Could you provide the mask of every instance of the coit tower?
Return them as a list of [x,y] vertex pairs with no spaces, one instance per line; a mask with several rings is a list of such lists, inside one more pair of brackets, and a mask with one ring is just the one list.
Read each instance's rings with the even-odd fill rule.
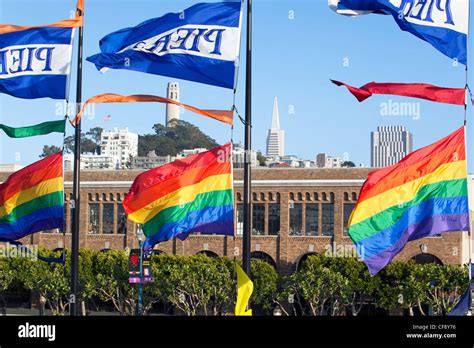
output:
[[[168,127],[172,126],[173,120],[179,120],[180,118],[180,107],[176,105],[168,103],[166,107],[166,126]],[[169,84],[168,82],[167,93],[167,98],[177,102],[179,102],[180,98],[180,94],[179,85],[177,82],[170,82]]]

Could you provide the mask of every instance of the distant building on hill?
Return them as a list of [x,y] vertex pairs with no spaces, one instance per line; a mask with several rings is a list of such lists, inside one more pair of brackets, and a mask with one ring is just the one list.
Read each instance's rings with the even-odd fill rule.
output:
[[147,170],[155,168],[172,162],[176,160],[176,156],[169,156],[171,155],[163,156],[158,156],[154,150],[148,153],[147,156],[139,156],[133,157],[132,162],[132,169],[140,169]]

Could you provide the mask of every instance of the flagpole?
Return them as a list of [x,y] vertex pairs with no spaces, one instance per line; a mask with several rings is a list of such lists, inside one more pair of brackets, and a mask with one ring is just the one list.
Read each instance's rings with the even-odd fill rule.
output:
[[[72,208],[72,229],[71,227],[72,237],[71,266],[71,284],[70,307],[70,316],[77,316],[78,302],[78,279],[79,247],[80,212],[80,166],[81,144],[81,117],[76,121],[75,128],[74,164],[73,183],[73,196],[74,204]],[[81,111],[82,97],[82,73],[83,51],[83,26],[79,26],[78,54],[78,62],[76,96],[76,115]],[[82,10],[78,9],[78,15],[83,16]]]
[[251,158],[250,154],[251,150],[251,130],[252,94],[252,0],[247,0],[247,38],[246,61],[246,94],[245,117],[245,139],[244,148],[245,152],[244,161],[244,178],[243,229],[242,261],[243,265],[243,269],[248,276],[251,277],[250,266],[251,234],[252,227],[251,214]]
[[[466,92],[466,96],[464,120],[465,132],[465,140],[467,143],[467,118],[468,96],[470,93],[468,82],[469,84],[469,65],[468,67],[469,59],[469,45],[471,10],[469,2],[468,3],[468,25],[466,45],[466,55],[465,76],[466,86],[465,84]],[[469,224],[468,239],[469,265],[468,269],[469,275],[469,286],[468,291],[472,291],[471,287],[472,281],[472,246],[471,215],[471,211],[469,208]],[[468,307],[468,314],[472,315],[473,307],[473,300],[471,297],[471,302]],[[470,209],[469,194],[469,189],[468,192],[468,206]],[[467,152],[467,145],[466,150]]]

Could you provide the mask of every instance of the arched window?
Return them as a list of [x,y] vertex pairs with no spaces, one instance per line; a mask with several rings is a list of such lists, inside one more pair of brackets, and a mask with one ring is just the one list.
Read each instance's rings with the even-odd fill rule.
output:
[[411,259],[416,262],[414,263],[421,264],[427,264],[432,263],[436,264],[441,265],[443,264],[439,258],[431,254],[425,253],[421,253],[416,255]]
[[306,253],[300,256],[297,261],[295,267],[296,267],[296,271],[300,270],[304,263],[307,259],[308,257],[312,255],[316,255],[316,253],[314,252],[308,252],[310,253]]
[[260,251],[253,251],[251,254],[251,259],[256,259],[261,260],[266,262],[272,266],[276,269],[276,263],[272,257],[268,254],[264,252]]
[[203,250],[199,252],[198,251],[197,255],[201,254],[206,256],[209,257],[213,258],[218,257],[218,254],[212,251],[207,250]]

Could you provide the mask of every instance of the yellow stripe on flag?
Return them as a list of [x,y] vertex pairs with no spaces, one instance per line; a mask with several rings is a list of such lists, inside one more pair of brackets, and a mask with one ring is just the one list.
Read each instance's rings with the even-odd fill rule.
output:
[[63,190],[63,177],[58,177],[52,179],[46,180],[41,182],[35,186],[29,188],[19,192],[10,198],[5,202],[3,206],[0,206],[0,217],[10,214],[13,209],[20,205],[31,201],[42,196],[55,192]]
[[221,174],[208,177],[193,185],[186,186],[158,199],[142,208],[128,215],[128,219],[137,223],[145,224],[161,211],[167,208],[186,204],[195,200],[197,195],[207,192],[229,189],[232,188],[232,174]]
[[246,310],[248,303],[253,291],[253,283],[247,275],[240,266],[236,263],[238,289],[236,306],[235,307],[235,316],[252,316],[252,310]]

